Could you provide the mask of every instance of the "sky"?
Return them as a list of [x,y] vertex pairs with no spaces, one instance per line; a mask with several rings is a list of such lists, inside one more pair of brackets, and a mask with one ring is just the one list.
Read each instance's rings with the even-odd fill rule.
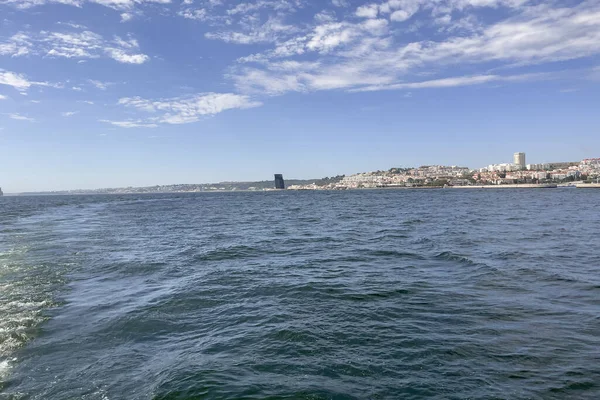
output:
[[315,178],[366,171],[433,164],[481,167],[493,163],[512,162],[513,152],[527,152],[527,162],[575,161],[600,155],[600,0],[389,0],[383,1],[321,0],[0,0],[0,188],[9,193],[36,191],[190,183],[267,180],[279,172],[287,178]]

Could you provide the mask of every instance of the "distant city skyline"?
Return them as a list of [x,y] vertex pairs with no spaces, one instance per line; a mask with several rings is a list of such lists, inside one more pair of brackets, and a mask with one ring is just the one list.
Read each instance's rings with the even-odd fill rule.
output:
[[[463,163],[445,164],[437,162],[429,163],[418,163],[413,165],[399,164],[371,170],[355,171],[349,174],[343,173],[334,173],[324,176],[298,176],[292,177],[293,180],[298,179],[304,180],[309,179],[318,179],[328,176],[349,175],[365,173],[369,173],[378,170],[386,170],[392,168],[417,168],[428,165],[433,166],[450,166],[465,167],[472,171],[476,171],[490,167],[499,167],[512,165],[526,169],[530,165],[534,167],[540,167],[545,164],[572,162],[576,162],[584,160],[558,160],[536,163],[528,163],[526,157],[526,152],[515,152],[513,156],[512,162],[488,163],[479,167],[473,167]],[[6,192],[9,194],[14,194],[28,192],[50,192],[54,191],[89,190],[132,187],[144,187],[182,184],[197,184],[201,185],[231,182],[263,182],[274,181],[267,176],[254,179],[226,179],[210,181],[200,181],[180,182],[176,183],[172,182],[153,183],[142,185],[110,185],[94,187],[90,186],[73,187],[54,189],[38,189]],[[281,184],[278,188],[285,188],[285,183],[283,183],[283,174],[274,174],[275,186],[277,186],[277,180],[281,178]],[[521,156],[523,162],[526,162],[525,167],[521,163]],[[592,156],[585,159],[597,159]]]
[[397,167],[436,164],[478,168],[497,163],[511,163],[514,152],[526,152],[528,163],[576,161],[600,155],[600,3],[596,1],[471,0],[373,1],[349,0],[267,0],[255,1],[185,0],[181,2],[140,0],[98,1],[11,0],[0,3],[3,21],[0,27],[0,185],[5,193],[210,182],[271,180],[275,171],[289,178],[314,178]]

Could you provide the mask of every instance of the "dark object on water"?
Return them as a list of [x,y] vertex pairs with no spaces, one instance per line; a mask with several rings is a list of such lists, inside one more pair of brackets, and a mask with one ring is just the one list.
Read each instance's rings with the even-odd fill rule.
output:
[[285,183],[282,174],[275,174],[275,188],[278,189],[285,189]]

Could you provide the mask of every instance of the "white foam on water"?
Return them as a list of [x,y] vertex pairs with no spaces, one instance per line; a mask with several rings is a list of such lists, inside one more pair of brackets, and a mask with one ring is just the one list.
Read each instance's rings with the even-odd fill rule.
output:
[[[32,268],[32,264],[25,263],[18,259],[20,254],[24,253],[26,249],[20,248],[1,253],[0,258],[5,258],[5,262],[0,262],[0,384],[8,379],[9,374],[16,362],[15,353],[32,338],[33,332],[32,328],[44,321],[43,310],[52,306],[52,302],[48,299],[49,293],[45,292],[45,276],[41,270],[32,269],[41,277],[32,279],[27,274]],[[17,259],[6,260],[6,257],[17,255]]]
[[42,307],[34,310],[28,309],[14,309],[0,308],[0,359],[10,356],[12,353],[31,339],[29,330],[43,321]]
[[16,361],[16,358],[10,358],[12,359],[7,359],[1,360],[0,358],[0,383],[2,383],[8,376],[13,363]]

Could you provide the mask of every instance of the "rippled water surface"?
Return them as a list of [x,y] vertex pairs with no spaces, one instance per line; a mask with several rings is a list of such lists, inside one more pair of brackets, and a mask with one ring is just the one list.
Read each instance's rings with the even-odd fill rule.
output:
[[0,399],[380,399],[462,398],[600,399],[600,190],[549,189],[545,190],[417,190],[326,192],[212,193],[150,196],[0,197]]

